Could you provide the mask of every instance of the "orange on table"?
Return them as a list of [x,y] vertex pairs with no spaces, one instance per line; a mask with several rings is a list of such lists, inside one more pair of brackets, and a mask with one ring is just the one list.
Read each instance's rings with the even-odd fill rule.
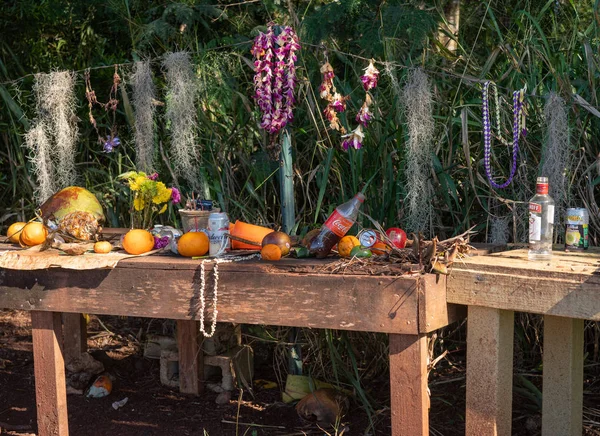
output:
[[25,247],[29,247],[41,244],[46,240],[48,234],[48,230],[42,223],[38,222],[30,222],[23,227],[20,234],[19,239],[20,244]]
[[182,235],[178,240],[177,247],[179,254],[186,257],[195,257],[204,256],[209,250],[209,237],[203,232],[189,232]]
[[153,235],[149,232],[145,230],[141,229],[133,229],[126,233],[123,239],[122,244],[123,248],[127,253],[135,255],[143,254],[152,250],[154,246],[154,239]]
[[350,257],[350,253],[353,248],[360,245],[359,239],[354,236],[348,235],[343,237],[338,243],[337,248],[338,252],[341,257],[346,258]]
[[8,230],[6,235],[12,243],[19,243],[19,239],[21,232],[22,228],[28,223],[22,222],[15,222],[9,226]]
[[107,241],[99,241],[94,244],[94,252],[100,254],[104,254],[108,253],[112,251],[113,247],[111,243]]
[[390,253],[392,251],[389,245],[381,241],[378,241],[370,248],[372,253],[378,255],[382,255],[386,253]]
[[261,248],[261,256],[263,260],[276,261],[280,260],[282,256],[282,253],[280,247],[274,244],[268,244]]
[[261,242],[266,235],[273,232],[272,229],[247,223],[240,221],[236,221],[233,227],[230,223],[230,234],[246,240],[256,242],[256,245],[246,244],[232,239],[232,249],[236,249],[261,250]]

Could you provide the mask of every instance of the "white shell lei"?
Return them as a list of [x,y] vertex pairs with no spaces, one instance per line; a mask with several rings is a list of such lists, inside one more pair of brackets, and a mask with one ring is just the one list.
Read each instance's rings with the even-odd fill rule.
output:
[[[200,294],[199,298],[200,302],[200,309],[199,307],[200,317],[199,323],[200,325],[200,331],[205,337],[210,338],[215,334],[217,322],[218,308],[217,310],[218,292],[218,284],[219,274],[218,265],[221,263],[225,263],[236,262],[253,259],[258,257],[261,255],[257,254],[256,255],[246,256],[240,256],[225,258],[206,259],[201,261],[200,270]],[[210,331],[210,333],[205,330],[204,323],[205,322],[204,317],[206,307],[205,292],[206,285],[205,264],[211,262],[215,263],[213,270],[214,282],[214,288],[212,304],[213,304],[212,321]]]

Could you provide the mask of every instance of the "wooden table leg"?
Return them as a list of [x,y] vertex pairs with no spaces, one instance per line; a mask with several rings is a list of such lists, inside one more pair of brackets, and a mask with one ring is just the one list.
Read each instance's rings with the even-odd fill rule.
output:
[[411,335],[389,334],[389,343],[391,400],[392,436],[429,436],[429,399],[427,378],[428,344],[427,335]]
[[64,346],[63,350],[64,354],[65,362],[68,363],[74,358],[78,358],[87,351],[87,327],[85,319],[81,313],[63,313],[62,315]]
[[469,306],[468,311],[467,353],[466,430],[466,436],[510,436],[512,420],[513,354],[514,312],[490,308],[474,306]]
[[180,392],[188,394],[200,395],[204,390],[204,386],[202,381],[204,370],[204,357],[201,346],[202,342],[199,330],[199,321],[190,320],[177,320],[177,337],[179,361],[179,374]]
[[64,363],[62,348],[62,331],[61,314],[56,312],[31,311],[33,345],[34,367],[38,429],[38,436],[68,436],[68,424],[66,386]]
[[544,320],[543,386],[542,436],[560,435],[567,436],[580,436],[582,432],[584,341],[584,321],[580,319],[574,319],[545,315]]

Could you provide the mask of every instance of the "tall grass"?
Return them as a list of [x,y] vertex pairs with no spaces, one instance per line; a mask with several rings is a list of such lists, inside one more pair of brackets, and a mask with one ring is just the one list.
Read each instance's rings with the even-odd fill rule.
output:
[[[475,226],[479,240],[521,242],[527,239],[527,201],[531,196],[545,145],[566,139],[550,137],[543,108],[550,92],[564,100],[573,162],[564,175],[571,190],[566,206],[584,206],[590,210],[590,239],[597,246],[600,233],[600,211],[598,206],[600,113],[597,93],[600,44],[600,13],[598,2],[531,2],[526,0],[462,2],[456,51],[449,51],[437,42],[437,25],[442,19],[435,8],[420,7],[414,2],[356,1],[350,2],[313,2],[289,14],[288,6],[261,2],[222,9],[173,3],[161,13],[153,2],[130,9],[117,1],[108,2],[106,22],[120,32],[103,44],[100,23],[86,22],[98,49],[73,58],[38,38],[31,44],[39,59],[18,55],[6,37],[0,45],[0,81],[51,67],[72,68],[133,61],[183,50],[190,52],[198,101],[191,117],[196,118],[194,147],[201,151],[200,163],[191,170],[205,183],[205,195],[216,199],[232,218],[279,227],[281,223],[277,164],[268,157],[269,138],[258,127],[259,115],[252,99],[252,64],[249,49],[255,31],[271,19],[296,24],[301,39],[315,45],[304,44],[299,59],[298,105],[291,128],[294,157],[296,223],[300,232],[319,225],[337,205],[346,200],[373,178],[366,190],[365,212],[386,226],[406,224],[415,169],[406,155],[410,137],[401,89],[413,67],[421,67],[430,78],[435,128],[431,168],[418,168],[431,191],[427,200],[436,214],[433,231],[441,237],[454,235]],[[31,94],[32,82],[29,78],[14,84],[0,85],[0,206],[0,226],[7,226],[21,213],[30,218],[37,204],[31,198],[38,187],[23,139],[35,116],[35,102]],[[133,131],[123,111],[117,114],[123,146],[116,154],[105,154],[97,144],[87,118],[82,83],[76,83],[80,135],[75,162],[83,183],[104,202],[112,226],[127,224],[128,198],[125,189],[113,181],[116,175],[134,167]],[[498,84],[501,96],[501,117],[504,137],[511,137],[511,92],[527,85],[527,135],[520,143],[518,172],[514,184],[495,192],[484,179],[480,84],[490,78]],[[383,73],[373,96],[375,119],[368,128],[363,150],[341,151],[339,134],[328,130],[322,115],[323,105],[318,97],[319,67],[327,57],[336,71],[336,89],[350,98],[342,123],[351,124],[364,96],[358,79],[369,57],[385,63],[377,66]],[[381,340],[325,332],[326,337],[312,337],[311,342],[332,355],[328,363],[323,356],[307,361],[311,371],[326,377],[336,373],[344,382],[365,389],[360,380],[386,359]],[[175,173],[169,128],[163,122],[169,91],[158,61],[151,65],[158,103],[155,120],[154,164],[164,180]],[[519,331],[530,361],[540,360],[539,325],[526,317]],[[494,140],[492,159],[495,174],[509,174],[510,149]],[[95,89],[109,89],[111,82],[111,69],[94,71]],[[588,325],[586,343],[592,352],[599,335],[596,325]],[[360,358],[354,350],[363,344],[371,355],[379,356],[376,365]],[[181,180],[185,193],[194,188],[193,183]],[[99,126],[111,122],[100,115]],[[178,220],[173,210],[166,220]],[[367,388],[362,401],[369,403]],[[14,41],[16,48],[27,41]],[[152,130],[146,119],[145,132]]]

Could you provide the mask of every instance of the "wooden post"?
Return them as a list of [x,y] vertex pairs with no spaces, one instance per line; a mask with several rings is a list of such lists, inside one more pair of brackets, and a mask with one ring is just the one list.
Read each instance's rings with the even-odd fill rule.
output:
[[199,322],[192,320],[177,320],[177,336],[179,363],[179,376],[180,392],[188,394],[199,395],[205,390],[202,381],[204,370],[204,356],[201,348],[201,344],[199,328]]
[[38,429],[38,436],[68,436],[68,422],[65,373],[62,349],[62,333],[61,314],[56,312],[31,311],[33,345],[34,367]]
[[78,358],[87,351],[87,327],[85,319],[81,313],[63,313],[62,315],[64,346],[64,359],[67,364],[73,359]]
[[389,334],[389,343],[390,373],[392,433],[393,436],[429,436],[429,410],[430,402],[428,392],[427,376],[428,344],[427,335],[411,335]]
[[567,436],[581,436],[582,430],[584,332],[584,320],[545,315],[544,320],[543,388],[542,436],[560,435]]
[[466,436],[511,436],[512,412],[513,359],[514,312],[477,306],[468,306],[467,356],[466,422]]

